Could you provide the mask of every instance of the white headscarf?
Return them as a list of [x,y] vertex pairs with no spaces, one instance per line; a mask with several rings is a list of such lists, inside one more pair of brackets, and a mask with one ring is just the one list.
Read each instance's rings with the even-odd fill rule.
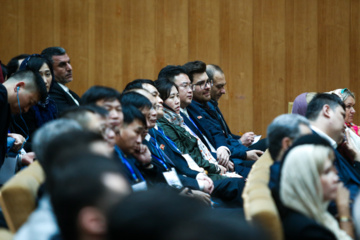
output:
[[292,149],[287,155],[281,172],[280,189],[280,198],[284,205],[289,208],[301,213],[306,216],[314,220],[331,231],[336,237],[338,239],[344,240],[351,239],[346,232],[340,229],[337,221],[327,210],[330,201],[323,201],[323,191],[320,180],[320,174],[323,170],[325,162],[332,150],[329,147],[312,145],[307,144],[298,146]]

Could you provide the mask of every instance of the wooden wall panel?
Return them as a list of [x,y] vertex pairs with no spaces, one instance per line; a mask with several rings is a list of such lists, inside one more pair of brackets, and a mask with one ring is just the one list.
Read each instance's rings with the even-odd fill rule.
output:
[[349,46],[350,26],[350,0],[344,0],[340,1],[336,0],[318,0],[318,33],[319,37],[318,52],[318,74],[317,85],[318,91],[328,91],[349,86],[350,68],[350,50]]
[[318,60],[317,50],[318,46],[318,29],[317,18],[318,6],[317,1],[306,1],[288,0],[286,3],[286,27],[285,25],[286,36],[286,102],[294,101],[295,97],[304,92],[313,92],[317,91],[317,68],[316,68]]
[[67,1],[65,5],[63,1],[54,1],[54,9],[55,15],[54,32],[56,32],[54,45],[57,45],[65,48],[71,60],[71,64],[73,69],[73,81],[69,84],[69,88],[74,89],[80,95],[89,87],[88,80],[90,78],[88,68],[88,63],[89,39],[88,35],[89,23],[89,1],[85,0],[80,0],[76,1]]
[[[287,112],[287,103],[303,91],[326,91],[342,87],[349,87],[356,95],[360,95],[360,24],[360,2],[356,0],[150,0],[75,0],[0,0],[3,12],[0,16],[0,26],[3,33],[0,43],[0,58],[5,64],[13,57],[22,53],[38,53],[47,46],[62,46],[67,50],[72,62],[75,81],[68,86],[80,95],[94,84],[114,87],[121,91],[128,82],[136,78],[145,78],[156,79],[160,69],[169,64],[183,64],[189,61],[197,60],[217,64],[223,68],[228,83],[227,93],[220,101],[220,105],[229,124],[233,131],[254,131],[265,136],[267,126],[277,115]],[[357,114],[357,120],[360,116],[360,109]]]
[[[350,90],[354,91],[358,102],[357,106],[359,106],[360,86],[360,23],[360,1],[356,0],[351,0],[350,13],[350,43],[349,47],[350,51]],[[359,125],[360,123],[360,108],[356,107],[357,110],[355,116],[355,123]]]
[[220,62],[216,63],[221,67],[224,72],[227,81],[226,92],[219,101],[220,107],[224,112],[224,116],[234,133],[252,131],[254,127],[253,124],[254,117],[251,113],[254,106],[253,89],[253,30],[253,0],[243,1],[234,1],[228,0],[221,2],[221,6],[220,23],[221,27],[220,32]]
[[253,36],[254,47],[253,58],[253,73],[254,101],[253,115],[254,117],[254,132],[265,134],[268,125],[273,118],[282,113],[286,112],[285,104],[285,37],[285,0],[266,1],[256,0],[254,3],[253,17],[254,21]]
[[189,37],[188,27],[189,23],[188,8],[188,1],[184,0],[156,0],[156,18],[155,29],[156,33],[155,37],[156,59],[155,64],[156,74],[152,79],[156,79],[159,72],[165,65],[181,65],[188,61],[189,47],[188,41]]
[[207,63],[212,62],[214,63],[219,62],[220,58],[220,37],[219,39],[220,31],[220,0],[189,0],[189,22],[188,26],[189,36],[189,61],[201,60]]

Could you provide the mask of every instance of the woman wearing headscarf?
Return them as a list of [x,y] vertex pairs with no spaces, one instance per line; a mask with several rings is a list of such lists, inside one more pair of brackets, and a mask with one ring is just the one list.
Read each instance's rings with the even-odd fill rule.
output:
[[[282,218],[285,239],[332,239],[345,240],[352,239],[354,235],[349,206],[349,191],[340,183],[337,174],[333,165],[333,161],[335,156],[332,148],[324,145],[304,144],[292,148],[286,155],[281,169],[280,186],[279,193],[281,202],[284,207]],[[338,210],[338,219],[334,218],[327,210],[329,203],[335,199]]]

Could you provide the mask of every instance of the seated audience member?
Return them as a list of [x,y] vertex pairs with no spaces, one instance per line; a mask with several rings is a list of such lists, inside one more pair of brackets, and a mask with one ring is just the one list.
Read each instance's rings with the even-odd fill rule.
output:
[[259,140],[258,142],[254,143],[254,139],[256,135],[252,132],[246,132],[240,136],[232,133],[225,120],[218,106],[218,102],[222,95],[227,93],[225,89],[226,82],[224,73],[218,65],[208,64],[206,67],[206,74],[208,75],[209,79],[213,81],[213,84],[210,91],[211,99],[208,103],[209,107],[215,112],[217,113],[219,122],[220,125],[227,136],[237,139],[241,144],[252,149],[256,149],[260,150],[265,151],[267,147],[266,143],[266,139]]
[[[184,124],[183,119],[180,115],[180,104],[178,88],[174,83],[166,79],[158,79],[155,83],[156,86],[164,103],[164,117],[158,120],[160,126],[164,131],[165,134],[174,142],[181,152],[189,154],[194,161],[201,167],[208,172],[208,176],[214,180],[222,179],[228,176],[233,177],[242,177],[233,172],[234,166],[221,166],[212,155],[206,146],[196,134],[194,133]],[[230,168],[232,173],[229,172]]]
[[29,54],[21,54],[16,56],[11,59],[10,60],[7,64],[7,69],[8,71],[7,76],[8,80],[15,72],[19,70],[20,65],[24,59],[30,56]]
[[[152,131],[156,124],[157,113],[153,106],[156,106],[154,97],[148,92],[142,89],[138,89],[135,91],[130,91],[123,94],[121,98],[121,103],[124,105],[132,105],[141,111],[146,118],[147,129],[146,136],[143,136],[143,144],[147,146],[151,154],[151,163],[147,166],[143,166],[142,161],[137,161],[139,169],[148,183],[152,188],[161,186],[167,188],[171,187],[174,189],[179,189],[180,194],[184,194],[187,196],[201,199],[205,204],[209,205],[211,204],[210,195],[204,192],[198,191],[199,187],[196,179],[185,176],[177,173],[175,164],[161,149],[155,138],[152,137],[148,132]],[[139,93],[139,91],[144,91],[141,93],[146,94],[146,97]]]
[[[38,102],[37,104],[30,108],[28,112],[14,117],[11,122],[11,126],[10,131],[13,133],[17,133],[23,135],[27,140],[24,146],[26,152],[32,151],[31,146],[32,135],[34,131],[47,122],[53,120],[57,117],[57,109],[54,100],[52,100],[50,96],[48,96],[45,103]],[[23,60],[18,70],[24,70],[26,69],[34,71],[39,72],[43,79],[46,85],[47,91],[48,93],[53,84],[53,72],[51,63],[48,59],[37,54],[33,54]]]
[[50,91],[49,94],[55,102],[57,106],[58,112],[60,113],[67,108],[73,106],[80,106],[81,101],[78,95],[74,92],[69,89],[66,85],[67,84],[73,81],[72,68],[70,63],[70,59],[65,50],[61,47],[50,47],[45,49],[40,53],[50,59],[53,65],[54,75],[54,80],[53,86]]
[[344,122],[345,116],[345,105],[337,95],[325,93],[321,93],[316,95],[309,104],[307,108],[306,116],[310,122],[313,133],[322,137],[330,143],[335,150],[335,154],[336,158],[334,164],[337,170],[340,181],[344,183],[345,187],[349,189],[351,202],[352,202],[359,191],[360,179],[359,164],[353,164],[360,161],[360,157],[359,152],[355,151],[350,152],[351,148],[346,148],[350,154],[343,157],[338,150],[339,147],[347,147],[347,142],[344,143],[344,134],[345,126]]
[[296,114],[282,114],[274,119],[269,125],[267,129],[268,153],[263,155],[254,165],[261,164],[265,163],[270,158],[272,165],[270,168],[270,177],[269,186],[271,190],[278,182],[279,177],[280,173],[280,169],[281,161],[284,155],[287,150],[293,143],[296,140],[300,137],[307,134],[312,134],[309,121],[304,117],[300,115]]
[[250,240],[261,239],[267,239],[260,229],[250,225],[242,218],[207,208],[194,199],[183,197],[178,195],[173,192],[156,189],[147,191],[134,193],[126,197],[112,208],[107,218],[108,226],[108,240],[127,239],[151,239],[164,240],[168,239],[177,240],[203,239],[212,240],[225,239],[229,240],[242,238]]
[[210,89],[213,84],[213,81],[209,79],[206,73],[206,63],[199,61],[185,63],[183,66],[187,72],[190,80],[193,86],[193,100],[187,108],[187,112],[198,128],[205,134],[212,144],[217,147],[221,146],[225,146],[227,156],[226,159],[229,159],[230,153],[232,157],[238,158],[240,163],[253,165],[253,161],[245,163],[243,160],[257,160],[261,156],[263,152],[259,150],[252,150],[246,147],[234,139],[227,136],[223,131],[218,123],[217,114],[211,110],[207,104],[211,100]]
[[85,105],[83,106],[78,106],[70,107],[62,112],[60,116],[61,118],[70,119],[76,120],[83,128],[98,133],[100,133],[103,137],[109,144],[112,148],[115,144],[115,133],[116,129],[114,130],[110,125],[108,117],[108,111],[101,107],[94,105]]
[[342,89],[337,89],[333,91],[330,91],[330,93],[333,93],[339,96],[343,102],[345,106],[345,111],[346,113],[345,118],[346,130],[345,130],[347,141],[350,144],[358,151],[360,151],[360,133],[359,126],[353,123],[354,119],[355,111],[355,96],[353,92],[346,88]]
[[[334,151],[329,144],[325,145],[305,144],[298,146],[294,145],[285,156],[281,170],[280,183],[280,199],[286,210],[282,216],[282,220],[285,237],[285,239],[350,239],[354,237],[352,222],[350,221],[349,196],[349,191],[343,187],[343,183],[338,183],[338,178],[333,163],[335,156]],[[327,211],[327,207],[330,201],[336,200],[339,213],[339,222]]]
[[123,110],[124,118],[123,123],[116,135],[115,140],[116,138],[115,153],[117,162],[121,165],[124,169],[125,174],[132,187],[133,191],[143,191],[148,189],[148,184],[146,180],[141,172],[138,168],[137,161],[141,160],[143,167],[147,167],[151,161],[151,156],[150,152],[146,147],[144,151],[141,149],[142,137],[146,129],[146,120],[142,112],[133,106],[129,105],[127,106],[123,106]]
[[306,92],[301,94],[296,97],[293,103],[292,112],[293,114],[297,114],[301,115],[305,117],[307,106],[308,104],[311,100],[316,94],[316,92]]
[[[118,164],[110,159],[99,155],[84,152],[77,154],[67,152],[67,154],[61,154],[55,159],[51,168],[50,195],[54,211],[61,234],[61,239],[66,240],[88,239],[95,240],[106,240],[107,230],[106,216],[113,205],[119,201],[127,195],[131,193],[131,189]],[[69,159],[64,164],[63,159]]]
[[[215,207],[226,208],[230,207],[239,209],[242,208],[242,200],[241,195],[244,184],[244,180],[241,178],[227,178],[220,180],[212,181],[207,175],[202,172],[192,170],[189,166],[187,161],[185,158],[183,153],[177,148],[175,143],[170,140],[164,133],[162,129],[156,123],[154,127],[149,130],[149,134],[152,138],[160,147],[165,157],[170,159],[169,163],[175,165],[177,172],[189,177],[196,178],[201,189],[210,194],[215,203]],[[163,110],[163,100],[159,97],[159,93],[151,80],[141,80],[137,79],[127,85],[127,92],[132,91],[138,92],[148,98],[152,103],[153,107],[157,109],[157,118],[160,119],[164,115]],[[142,87],[142,89],[137,89],[137,87]],[[146,83],[140,83],[146,81]]]
[[[41,240],[46,240],[51,239],[51,237],[59,233],[58,227],[56,221],[52,208],[49,195],[42,185],[38,192],[38,200],[37,207],[27,220],[14,235],[14,240],[29,240],[36,236],[36,239]],[[60,137],[62,135],[70,135],[76,131],[80,131],[83,129],[78,122],[74,120],[64,119],[56,119],[56,120],[46,123],[34,133],[33,144],[33,149],[38,160],[43,169],[45,164],[45,151],[48,147],[49,142]]]
[[2,84],[0,84],[0,110],[1,114],[0,129],[0,137],[1,141],[0,152],[0,168],[2,165],[5,157],[7,144],[8,131],[9,131],[11,115],[25,113],[35,104],[40,101],[45,101],[47,94],[45,84],[43,80],[38,72],[34,72],[30,70],[24,70],[16,73],[5,82]]
[[[224,166],[231,165],[231,162],[234,162],[234,156],[229,157],[228,147],[220,144],[217,147],[212,136],[207,136],[197,125],[188,114],[187,108],[192,101],[193,97],[193,87],[187,74],[185,69],[180,66],[175,66],[169,65],[160,70],[159,76],[164,76],[169,80],[173,82],[178,86],[180,101],[180,114],[184,120],[184,123],[198,136],[211,152],[212,155],[217,159],[220,164]],[[235,165],[235,171],[246,177],[250,171],[250,167],[243,166],[241,160],[240,163]],[[220,139],[224,138],[222,131],[218,124],[214,124],[214,128],[218,128],[218,133],[220,133]],[[239,161],[235,159],[236,162],[239,162]],[[222,143],[226,142],[224,140]]]
[[108,87],[102,86],[92,86],[82,95],[81,99],[82,105],[87,105],[91,104],[99,106],[105,108],[109,112],[108,116],[110,125],[113,127],[120,127],[122,123],[123,119],[122,106],[121,108],[120,98],[121,94],[116,89]]

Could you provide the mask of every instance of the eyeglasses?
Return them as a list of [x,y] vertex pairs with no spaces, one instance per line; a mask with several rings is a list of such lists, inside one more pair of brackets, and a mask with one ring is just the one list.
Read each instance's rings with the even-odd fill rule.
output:
[[183,83],[178,86],[181,87],[185,89],[186,89],[188,88],[193,89],[193,84],[189,83]]
[[213,85],[213,80],[209,79],[207,81],[203,80],[205,81],[201,81],[195,84],[193,84],[193,90],[195,90],[195,86],[200,86],[201,89],[204,89],[205,88],[207,84],[209,84],[211,88]]

